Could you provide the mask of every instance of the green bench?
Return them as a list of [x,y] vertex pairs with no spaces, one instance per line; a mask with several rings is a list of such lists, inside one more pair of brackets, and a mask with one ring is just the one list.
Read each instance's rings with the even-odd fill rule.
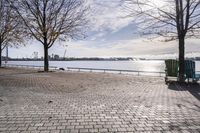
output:
[[177,60],[176,60],[168,59],[170,60],[165,60],[165,66],[166,64],[165,72],[166,76],[165,77],[165,82],[167,82],[169,78],[169,77],[173,77],[177,78],[178,76],[178,71],[179,65]]
[[[179,73],[179,62],[177,60],[169,59],[167,60],[165,60],[166,69],[165,70],[166,77],[165,78],[165,82],[167,82],[169,78],[169,77],[173,77],[177,78]],[[195,62],[191,60],[185,60],[185,80],[187,80],[189,82],[190,79],[192,79],[192,82],[196,82],[200,79],[200,75],[195,73]]]
[[200,77],[198,76],[200,75],[196,74],[195,69],[195,62],[191,60],[185,60],[185,77],[188,81],[189,83],[189,79],[192,79],[192,82],[194,82],[198,81]]

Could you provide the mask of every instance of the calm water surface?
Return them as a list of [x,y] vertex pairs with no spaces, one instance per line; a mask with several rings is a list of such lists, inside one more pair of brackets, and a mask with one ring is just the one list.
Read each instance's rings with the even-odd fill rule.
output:
[[[151,61],[147,60],[149,61],[51,61],[49,62],[50,66],[55,66],[60,68],[75,67],[95,68],[104,69],[112,69],[129,70],[147,71],[157,71],[159,72],[164,71],[165,68],[164,61]],[[43,66],[43,61],[9,61],[8,64],[26,65],[30,65]],[[196,61],[196,71],[200,71],[200,61]]]

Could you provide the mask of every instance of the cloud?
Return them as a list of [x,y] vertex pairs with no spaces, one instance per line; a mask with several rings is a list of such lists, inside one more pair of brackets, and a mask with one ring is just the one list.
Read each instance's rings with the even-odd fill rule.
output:
[[[165,55],[169,56],[170,54],[173,55],[177,55],[178,53],[178,43],[177,41],[169,42],[151,41],[147,41],[149,40],[138,38],[140,39],[128,40],[124,40],[113,42],[107,42],[101,47],[98,46],[98,42],[92,41],[85,41],[71,42],[65,43],[68,45],[67,52],[67,56],[86,57],[128,57],[126,56],[133,57],[150,57],[148,56],[157,57],[155,56],[161,57]],[[186,53],[190,53],[189,54],[193,53],[193,55],[198,55],[200,47],[198,43],[200,41],[196,39],[191,39],[186,41]],[[63,48],[60,50],[64,52]]]
[[[61,44],[56,43],[53,47],[49,49],[49,54],[58,54],[62,57],[67,48],[67,52],[66,56],[75,57],[111,57],[128,56],[135,57],[133,56],[142,57],[153,57],[157,56],[162,57],[172,55],[177,55],[178,51],[178,45],[177,41],[169,42],[149,41],[133,33],[137,33],[137,26],[133,22],[133,18],[121,18],[126,14],[123,10],[123,3],[119,0],[87,0],[88,4],[91,4],[91,9],[92,11],[90,15],[91,17],[90,29],[88,32],[88,36],[85,40],[80,40],[65,42]],[[26,47],[22,47],[18,49],[10,48],[9,51],[9,56],[14,57],[32,57],[34,51],[39,52],[39,57],[43,56],[43,45],[36,41],[33,41],[28,43]],[[186,41],[186,52],[191,53],[196,53],[192,55],[198,55],[200,47],[199,40],[195,39],[191,39]],[[68,45],[68,47],[64,47],[63,45]]]
[[[173,56],[173,57],[177,56],[178,52],[178,41],[168,42],[150,41],[140,38],[136,39],[124,40],[119,40],[111,42],[104,42],[104,44],[99,43],[101,42],[93,41],[76,41],[66,42],[62,44],[56,44],[51,48],[49,50],[49,55],[54,54],[59,54],[62,58],[66,49],[67,51],[66,56],[71,57],[128,57],[126,56],[133,57],[166,57]],[[36,43],[28,46],[17,49],[9,49],[9,56],[14,57],[33,57],[33,53],[34,51],[38,51],[39,52],[39,56],[43,56],[43,48],[41,44]],[[186,53],[187,53],[191,56],[200,56],[200,50],[199,52],[200,47],[198,39],[191,39],[186,41]],[[65,47],[64,48],[64,44],[69,46]]]
[[91,30],[96,31],[102,32],[103,31],[107,30],[113,32],[111,31],[116,31],[128,25],[132,22],[132,18],[122,18],[123,15],[124,17],[124,13],[122,9],[123,8],[121,4],[121,0],[114,0],[116,1],[110,0],[112,1],[104,0],[93,0],[91,8],[92,12],[91,17],[91,23],[92,27]]

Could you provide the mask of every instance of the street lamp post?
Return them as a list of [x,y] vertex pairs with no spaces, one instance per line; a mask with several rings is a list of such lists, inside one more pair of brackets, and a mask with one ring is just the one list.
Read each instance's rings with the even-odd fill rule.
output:
[[65,59],[65,58],[67,50],[68,45],[64,45],[65,47],[64,55],[63,56],[64,61]]

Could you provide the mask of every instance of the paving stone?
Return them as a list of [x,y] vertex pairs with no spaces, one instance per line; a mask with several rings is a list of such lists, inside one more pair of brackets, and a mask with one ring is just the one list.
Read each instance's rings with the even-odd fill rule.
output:
[[88,133],[90,131],[87,129],[80,129],[80,131],[79,129],[80,133]]
[[165,84],[164,78],[150,77],[137,77],[130,75],[104,74],[96,73],[79,73],[71,72],[37,73],[36,70],[24,69],[6,69],[0,68],[0,99],[4,100],[0,102],[0,132],[4,133],[11,132],[28,132],[32,133],[49,132],[53,133],[90,132],[153,132],[173,133],[180,132],[185,133],[189,132],[196,133],[200,133],[200,96],[199,94],[200,86],[192,84],[188,85],[173,83]]
[[37,130],[47,130],[47,127],[38,127]]
[[98,132],[108,132],[108,129],[102,129],[104,128],[100,129],[99,128]]
[[41,123],[37,123],[33,126],[39,127],[37,126],[43,126],[45,124]]
[[50,130],[50,133],[60,133],[60,130]]
[[89,129],[89,132],[98,132],[98,129]]
[[29,127],[28,130],[35,130],[39,127]]
[[40,133],[50,133],[50,131],[40,131]]
[[65,129],[65,126],[58,126],[57,128],[58,130],[63,129]]

